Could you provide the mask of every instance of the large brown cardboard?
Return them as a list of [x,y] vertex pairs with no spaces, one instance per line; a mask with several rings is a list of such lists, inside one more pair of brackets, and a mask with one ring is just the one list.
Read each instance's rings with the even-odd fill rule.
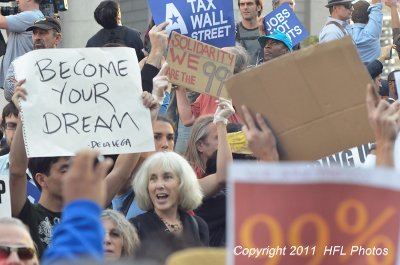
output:
[[371,79],[365,67],[360,60],[353,42],[349,37],[343,39],[313,46],[275,59],[248,71],[236,75],[227,80],[225,84],[235,106],[247,105],[251,110],[262,113],[277,136],[282,160],[315,160],[351,147],[370,142],[374,138],[368,123],[366,105],[365,107],[366,84],[371,83]]

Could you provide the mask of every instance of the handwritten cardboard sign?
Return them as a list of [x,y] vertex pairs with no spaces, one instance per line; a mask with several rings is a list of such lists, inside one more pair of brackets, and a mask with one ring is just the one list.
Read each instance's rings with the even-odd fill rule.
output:
[[266,164],[244,163],[231,166],[229,173],[230,198],[228,200],[228,264],[237,265],[269,265],[298,264],[333,265],[398,264],[400,209],[400,181],[396,172],[388,170],[370,170],[331,168],[312,168],[304,164]]
[[56,49],[36,50],[26,54],[16,60],[15,65],[17,79],[26,79],[24,86],[28,93],[27,100],[21,102],[25,144],[28,157],[57,156],[69,156],[74,154],[82,148],[99,148],[103,154],[112,154],[154,151],[154,143],[149,109],[145,108],[142,102],[141,76],[134,48],[92,48],[90,49]]
[[[247,105],[251,111],[262,113],[277,137],[280,158],[284,160],[316,160],[352,147],[373,141],[373,135],[368,120],[365,102],[366,86],[372,81],[365,67],[360,60],[351,38],[347,37],[342,39],[309,47],[293,53],[284,55],[252,69],[235,75],[225,81],[225,85],[233,101],[236,106]],[[240,107],[236,110],[240,113]]]
[[0,176],[0,217],[11,217],[11,201],[10,197],[9,180],[9,176]]
[[276,29],[286,34],[291,40],[293,47],[299,43],[309,35],[308,31],[302,24],[293,11],[290,7],[288,3],[286,3],[281,5],[277,8],[268,14],[264,18],[264,23],[265,29],[267,33],[272,33]]
[[167,59],[169,66],[167,73],[172,83],[183,86],[191,90],[207,94],[218,97],[228,97],[227,93],[224,87],[224,81],[233,74],[236,59],[236,55],[227,52],[218,48],[195,40],[180,34],[176,32],[172,32],[169,44]]
[[157,25],[165,21],[170,21],[166,29],[168,32],[172,31],[176,31],[182,34],[217,47],[226,47],[235,45],[235,27],[233,7],[233,1],[203,0],[149,0],[149,6],[155,22]]

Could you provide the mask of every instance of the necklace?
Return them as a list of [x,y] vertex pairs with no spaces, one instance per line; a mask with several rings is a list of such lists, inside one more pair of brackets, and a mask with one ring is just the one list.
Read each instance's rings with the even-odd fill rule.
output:
[[167,229],[165,230],[173,233],[177,233],[181,231],[182,231],[183,226],[181,221],[179,220],[178,219],[178,223],[174,224],[169,223],[165,220],[163,218],[159,217],[163,223],[164,223],[167,228]]

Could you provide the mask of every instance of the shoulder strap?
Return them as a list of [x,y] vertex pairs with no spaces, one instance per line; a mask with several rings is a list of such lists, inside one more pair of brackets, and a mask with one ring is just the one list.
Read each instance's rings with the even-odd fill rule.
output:
[[240,27],[239,23],[241,23],[239,22],[237,23],[236,24],[236,41],[239,42],[247,51],[247,46],[245,42],[240,36],[240,30],[239,25]]
[[132,192],[127,196],[123,202],[122,206],[120,210],[120,211],[126,218],[129,209],[134,199],[135,195],[134,191],[132,189]]
[[191,215],[189,215],[191,218],[197,231],[199,232],[199,236],[200,235],[199,226],[197,221],[195,217]]
[[338,27],[342,32],[346,37],[348,34],[348,33],[343,26],[344,25],[342,25],[336,21],[330,21],[325,25],[329,25],[332,24]]
[[239,24],[241,22],[237,22],[239,23],[236,23],[235,28],[235,32],[236,34],[235,35],[236,41],[239,41],[240,39]]

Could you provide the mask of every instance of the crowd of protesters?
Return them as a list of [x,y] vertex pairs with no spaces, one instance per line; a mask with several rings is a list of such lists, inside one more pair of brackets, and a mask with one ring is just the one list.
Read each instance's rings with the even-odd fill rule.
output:
[[[1,147],[0,165],[3,175],[10,175],[12,218],[0,218],[0,264],[52,264],[62,262],[74,262],[82,258],[92,263],[127,261],[131,264],[164,264],[172,253],[190,247],[226,247],[226,184],[228,164],[237,160],[280,161],[275,136],[260,113],[250,114],[251,106],[236,106],[229,100],[196,93],[168,82],[164,57],[168,39],[166,31],[167,22],[149,27],[146,46],[137,30],[121,25],[121,12],[118,2],[111,0],[102,1],[94,12],[94,18],[103,28],[87,41],[87,47],[135,47],[141,70],[144,106],[150,110],[154,136],[155,151],[149,153],[123,154],[96,162],[98,151],[82,150],[73,157],[53,157],[27,158],[20,115],[20,102],[26,100],[30,89],[24,80],[16,80],[13,60],[31,50],[56,48],[62,39],[62,26],[56,18],[43,17],[38,7],[39,1],[30,1],[19,1],[21,13],[5,17],[0,16],[0,27],[10,31],[9,42],[0,75],[0,80],[9,103],[3,109],[1,126],[4,137]],[[319,36],[319,42],[327,42],[347,36],[351,36],[362,60],[371,75],[371,84],[366,87],[366,103],[369,121],[375,137],[375,166],[394,167],[394,145],[400,129],[400,111],[394,71],[389,75],[387,81],[381,80],[384,61],[389,58],[392,49],[400,50],[400,22],[396,1],[373,1],[327,0],[326,6],[330,14]],[[263,3],[259,0],[237,0],[242,19],[236,24],[236,47],[222,48],[236,55],[234,74],[262,63],[272,63],[277,57],[302,50],[299,44],[293,47],[290,37],[280,31],[266,32],[262,24]],[[379,41],[382,29],[383,5],[390,7],[394,46],[381,47]],[[286,2],[295,11],[295,0],[270,0],[273,9]],[[243,115],[239,116],[236,112],[240,107]]]

